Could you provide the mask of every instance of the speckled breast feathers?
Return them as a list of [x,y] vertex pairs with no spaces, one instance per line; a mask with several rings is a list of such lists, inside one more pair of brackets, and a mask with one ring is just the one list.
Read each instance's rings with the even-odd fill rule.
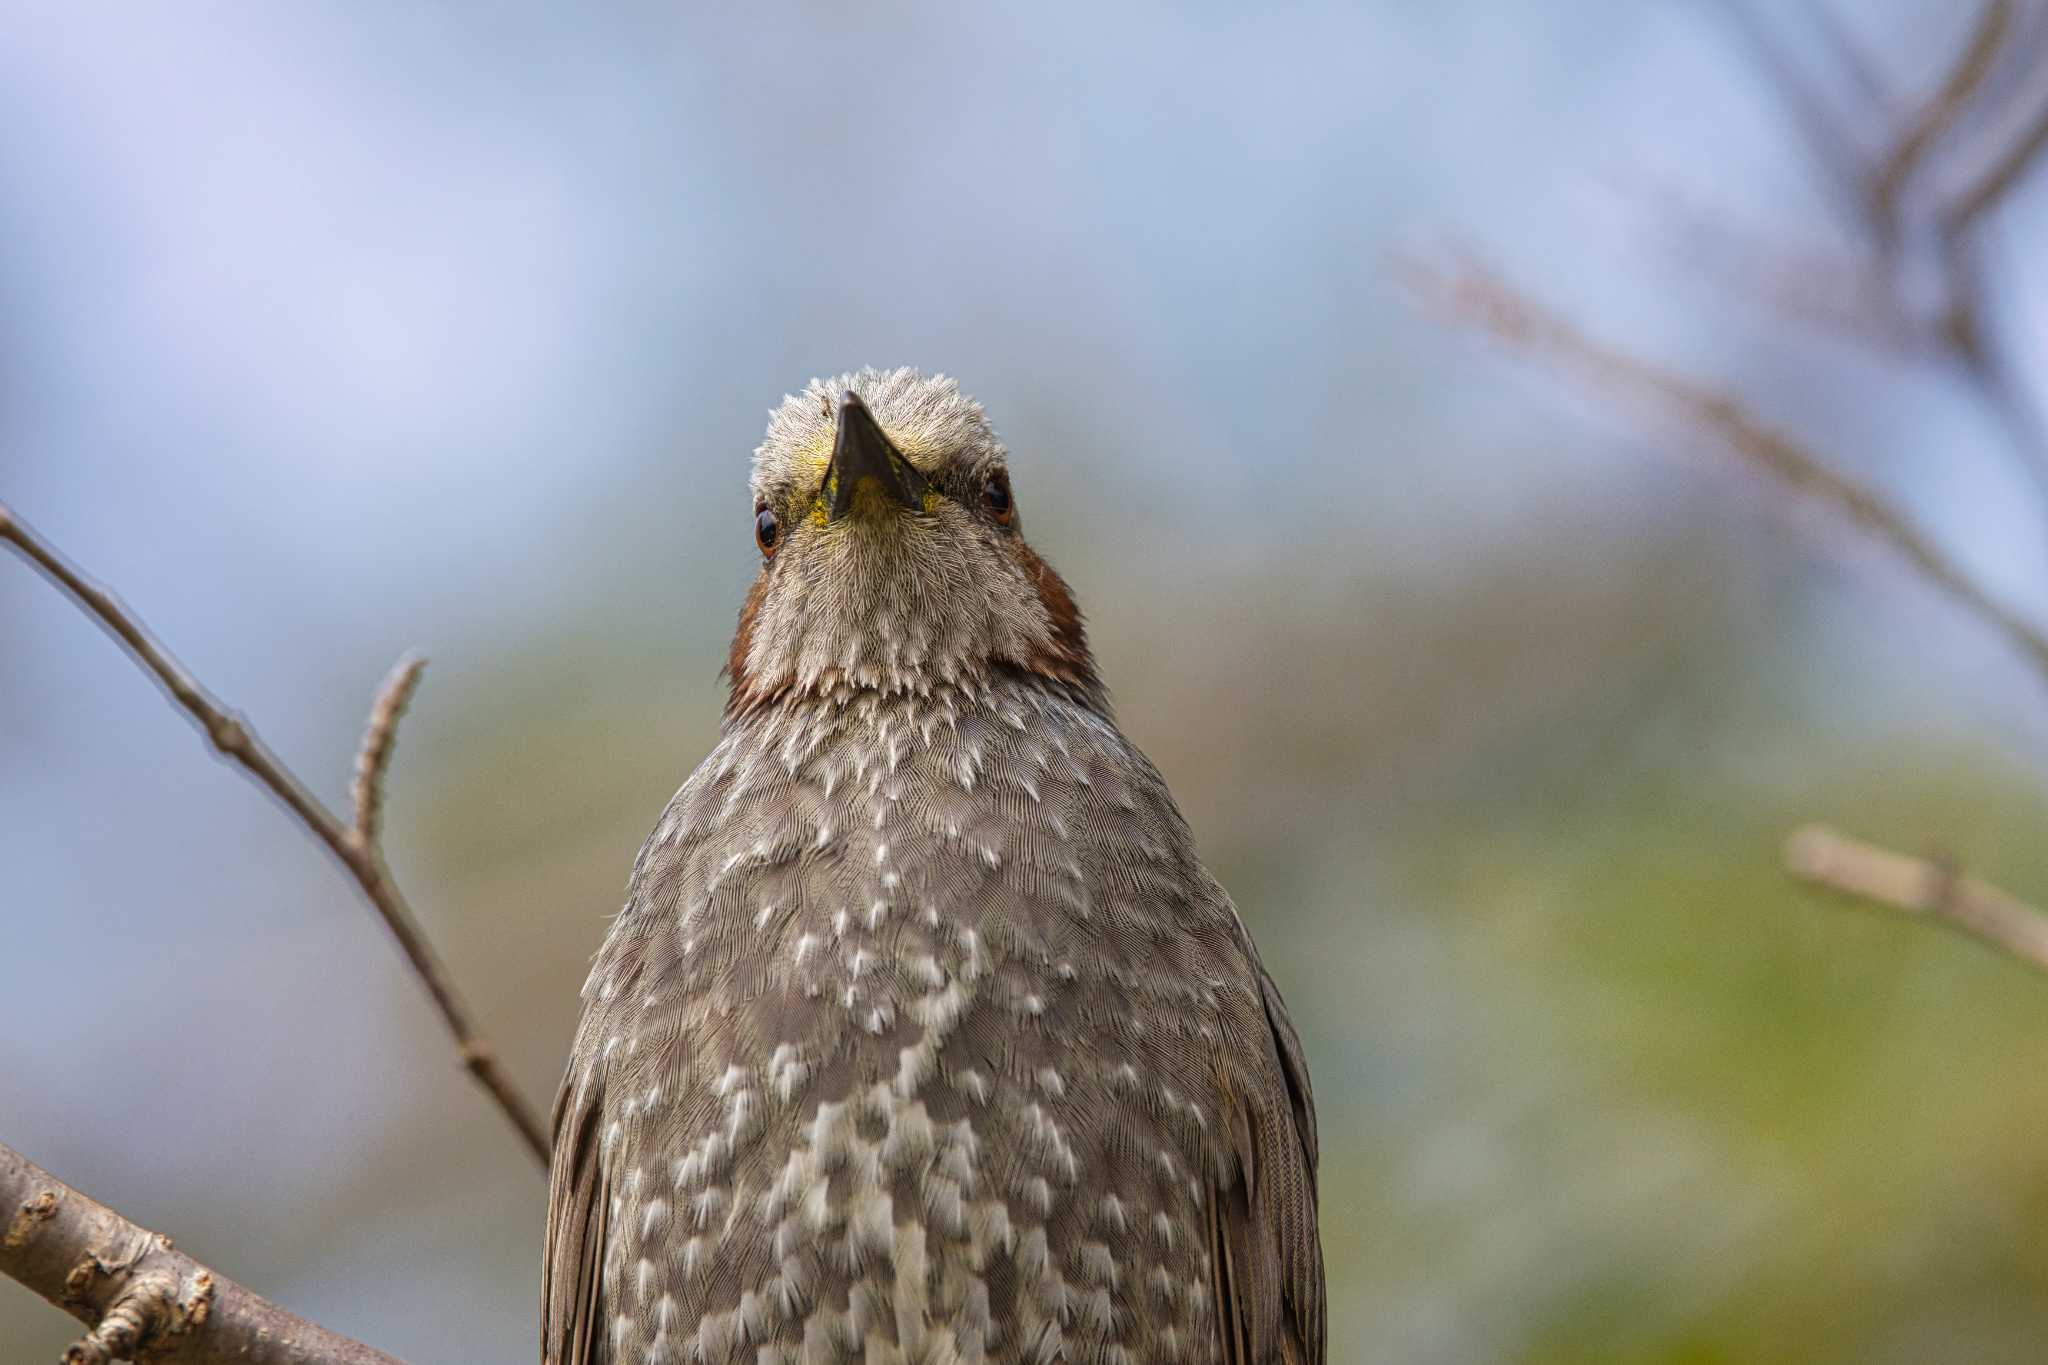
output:
[[[980,499],[1005,458],[979,411],[947,383],[900,372],[850,375],[787,400],[756,460],[755,499],[791,531],[765,563],[736,643],[725,735],[661,815],[584,991],[585,1011],[559,1098],[543,1295],[543,1357],[550,1365],[883,1362],[1298,1362],[1324,1359],[1313,1105],[1298,1039],[1231,903],[1197,861],[1191,836],[1158,774],[1111,721],[1064,585]],[[835,398],[852,389],[909,469],[890,506],[818,517],[834,473]]]

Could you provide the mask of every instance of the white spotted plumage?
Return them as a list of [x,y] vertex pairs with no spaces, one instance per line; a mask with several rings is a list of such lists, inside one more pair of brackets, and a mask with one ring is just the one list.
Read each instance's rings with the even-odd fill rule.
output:
[[[930,539],[876,560],[873,528],[832,551],[793,533],[757,585],[751,637],[736,644],[735,703],[720,742],[669,804],[635,867],[629,898],[592,970],[572,1066],[558,1102],[544,1298],[544,1358],[553,1365],[713,1362],[1321,1361],[1321,1257],[1315,1234],[1313,1114],[1298,1042],[1227,897],[1199,865],[1188,830],[1158,774],[1116,729],[1091,671],[1078,663],[1036,569],[967,512],[923,510],[888,536]],[[833,383],[860,389],[881,426],[943,495],[958,500],[1004,458],[979,411],[946,383],[868,371]],[[780,410],[757,462],[756,497],[796,499],[830,425],[831,387],[815,386]],[[776,596],[783,574],[801,581],[791,603]]]

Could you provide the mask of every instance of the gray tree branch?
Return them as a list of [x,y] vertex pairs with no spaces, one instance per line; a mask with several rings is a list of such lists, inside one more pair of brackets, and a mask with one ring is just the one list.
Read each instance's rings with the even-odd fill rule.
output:
[[64,1352],[64,1365],[108,1365],[112,1362],[172,1359],[194,1365],[402,1365],[394,1358],[304,1320],[177,1251],[168,1237],[144,1229],[68,1186],[12,1149],[0,1144],[0,1271],[80,1320],[90,1330]]
[[2014,19],[2012,0],[1987,0],[1962,52],[1944,77],[1930,100],[1906,123],[1871,175],[1871,216],[1886,240],[1895,239],[1899,224],[1899,202],[1906,183],[1934,145],[1952,127],[1993,69]]
[[385,865],[376,837],[382,772],[389,759],[397,722],[425,662],[413,655],[402,661],[378,694],[357,766],[353,820],[348,824],[332,813],[256,734],[250,724],[209,693],[110,590],[88,579],[5,505],[0,502],[0,538],[57,585],[109,633],[195,722],[220,754],[233,761],[276,798],[339,861],[392,934],[454,1038],[462,1065],[488,1094],[545,1173],[551,1146],[537,1113],[508,1076],[457,991],[447,969]]

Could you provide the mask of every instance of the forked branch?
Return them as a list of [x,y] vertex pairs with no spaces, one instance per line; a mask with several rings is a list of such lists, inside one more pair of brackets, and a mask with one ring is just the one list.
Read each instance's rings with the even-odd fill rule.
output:
[[1944,76],[1932,98],[1907,122],[1871,177],[1872,214],[1881,233],[1894,238],[1898,230],[1899,202],[1906,183],[1933,147],[1956,122],[1981,87],[1996,62],[2013,24],[2013,0],[1987,0],[1960,55]]
[[396,940],[455,1040],[462,1065],[488,1094],[545,1172],[550,1145],[534,1108],[516,1088],[474,1022],[447,969],[385,865],[377,840],[383,771],[389,761],[398,720],[417,683],[424,660],[412,655],[401,661],[378,694],[357,763],[353,818],[348,824],[332,813],[256,734],[248,722],[209,693],[114,594],[79,571],[0,502],[0,541],[5,541],[73,599],[157,681],[174,703],[193,719],[217,751],[234,762],[277,799],[339,861]]

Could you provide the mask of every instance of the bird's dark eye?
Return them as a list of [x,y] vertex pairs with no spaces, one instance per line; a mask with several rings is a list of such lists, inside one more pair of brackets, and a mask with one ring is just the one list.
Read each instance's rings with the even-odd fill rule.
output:
[[1014,505],[1009,482],[1006,474],[998,472],[986,478],[982,490],[983,504],[996,522],[1007,527],[1014,518]]
[[779,545],[779,522],[773,511],[766,506],[758,507],[755,523],[755,533],[757,544],[764,556],[772,556]]

